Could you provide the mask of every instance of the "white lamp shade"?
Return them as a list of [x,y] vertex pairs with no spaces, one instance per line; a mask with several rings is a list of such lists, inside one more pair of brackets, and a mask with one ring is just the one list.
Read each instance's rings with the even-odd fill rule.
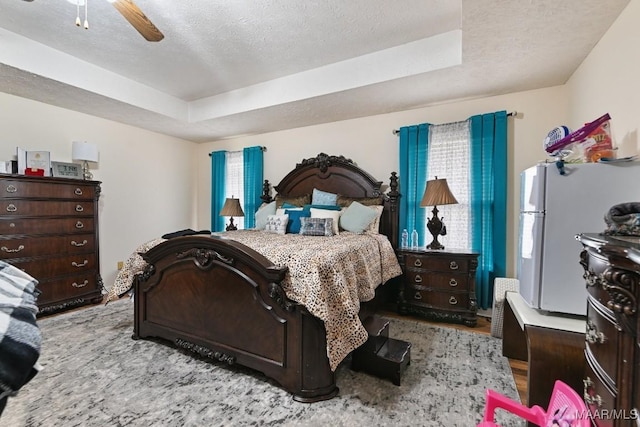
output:
[[99,158],[99,154],[97,145],[90,143],[79,141],[72,141],[72,156],[73,160],[87,161],[92,162],[98,162]]

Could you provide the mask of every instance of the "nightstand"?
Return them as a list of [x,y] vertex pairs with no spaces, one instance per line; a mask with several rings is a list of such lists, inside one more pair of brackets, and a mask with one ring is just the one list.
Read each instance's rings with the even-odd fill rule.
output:
[[470,326],[477,326],[477,303],[475,291],[475,276],[477,268],[479,254],[454,251],[447,251],[401,248],[396,251],[403,273],[398,296],[398,310],[400,314],[415,314],[433,320],[461,323]]

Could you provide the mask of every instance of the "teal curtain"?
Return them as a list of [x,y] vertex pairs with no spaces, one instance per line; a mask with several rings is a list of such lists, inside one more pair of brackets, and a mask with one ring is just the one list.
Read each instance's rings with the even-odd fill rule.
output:
[[[399,191],[402,196],[399,202],[399,233],[406,229],[410,235],[415,228],[419,235],[419,246],[425,246],[425,239],[426,209],[419,206],[426,186],[427,176],[429,123],[422,124],[403,127],[399,129],[400,140],[399,144],[400,148],[399,183]],[[397,239],[400,241],[401,235]]]
[[486,309],[491,307],[493,299],[493,284],[495,277],[502,277],[506,276],[507,182],[507,111],[493,113],[474,116],[470,118],[471,138],[470,157],[470,196],[472,227],[471,247],[473,251],[480,254],[476,280],[476,294],[479,308]]
[[244,217],[244,229],[255,228],[255,213],[262,202],[260,198],[262,193],[263,179],[263,149],[259,146],[249,147],[243,149],[244,197],[243,203],[245,216]]
[[225,227],[225,218],[218,216],[225,202],[225,187],[226,165],[226,151],[215,151],[210,154],[211,158],[212,181],[211,186],[211,231],[224,231]]

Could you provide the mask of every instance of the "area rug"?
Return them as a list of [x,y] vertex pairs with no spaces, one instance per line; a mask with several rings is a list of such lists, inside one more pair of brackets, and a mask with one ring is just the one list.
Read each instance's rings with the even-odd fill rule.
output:
[[[517,393],[508,361],[501,354],[501,342],[493,337],[447,327],[434,327],[409,318],[391,318],[390,331],[392,336],[411,342],[411,363],[402,377],[402,386],[395,386],[390,381],[350,370],[346,360],[336,371],[336,380],[341,392],[331,400],[310,404],[300,403],[260,373],[241,367],[205,362],[171,346],[148,340],[133,340],[133,303],[127,299],[39,319],[43,340],[40,362],[45,368],[14,397],[10,398],[6,410],[0,418],[0,425],[33,427],[46,426],[388,426],[423,426],[474,427],[483,415],[486,388],[492,388],[517,400]],[[502,412],[498,418],[504,427],[525,425]]]

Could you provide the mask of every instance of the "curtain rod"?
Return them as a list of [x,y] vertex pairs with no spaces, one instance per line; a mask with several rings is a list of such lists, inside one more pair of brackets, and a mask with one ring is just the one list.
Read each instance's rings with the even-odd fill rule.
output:
[[[234,151],[226,151],[229,153],[234,153],[241,152],[244,150],[238,150]],[[263,146],[260,147],[263,152],[267,151],[267,147]],[[209,153],[209,157],[211,157],[212,153]]]
[[[517,117],[518,112],[517,111],[514,111],[507,113],[507,116]],[[395,135],[398,135],[400,131],[397,129],[395,129],[391,132]]]

